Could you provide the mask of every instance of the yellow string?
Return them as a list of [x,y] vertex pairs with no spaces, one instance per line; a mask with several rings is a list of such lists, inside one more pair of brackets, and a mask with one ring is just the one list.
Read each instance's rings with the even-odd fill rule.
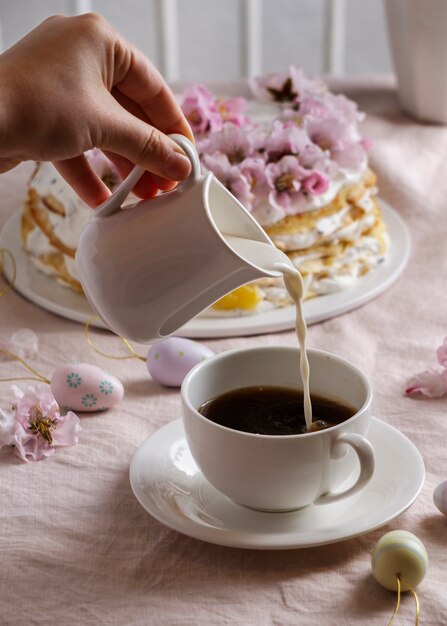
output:
[[33,368],[28,364],[19,356],[6,349],[0,348],[0,352],[10,357],[15,360],[19,361],[25,368],[35,375],[34,377],[22,377],[4,378],[0,378],[0,382],[10,382],[22,380],[34,380],[45,383],[50,384],[50,380],[42,375]]
[[[388,626],[392,626],[391,625],[398,611],[400,606],[401,592],[401,585],[400,581],[399,576],[396,576],[397,584],[397,601],[396,606],[390,621],[389,622]],[[416,592],[413,588],[409,588],[409,590],[412,594],[415,600],[416,609],[415,626],[419,626],[420,605],[418,596]]]
[[145,357],[137,354],[127,339],[123,337],[119,337],[130,353],[129,355],[125,355],[121,356],[111,355],[104,352],[97,348],[93,343],[90,337],[89,330],[91,322],[100,318],[96,317],[93,317],[88,319],[85,325],[85,337],[88,344],[94,351],[104,357],[116,360],[126,360],[134,358],[144,361],[146,361]]
[[[16,263],[13,255],[10,250],[6,249],[0,249],[0,274],[4,274],[3,275],[7,284],[7,286],[0,290],[0,297],[4,296],[7,293],[12,289],[15,283],[16,277]],[[12,277],[10,281],[7,280],[6,276],[4,271],[6,263],[6,256],[10,259],[12,267]]]
[[419,625],[419,621],[420,605],[418,597],[415,590],[412,588],[409,589],[409,590],[412,594],[415,600],[416,610],[415,626],[417,626]]
[[400,606],[401,590],[401,586],[399,576],[396,576],[397,582],[397,602],[392,616],[387,626],[391,626],[392,623],[398,611]]
[[146,358],[142,356],[137,354],[134,349],[131,345],[128,339],[125,338],[121,336],[119,336],[120,339],[124,344],[129,351],[134,357],[146,362]]

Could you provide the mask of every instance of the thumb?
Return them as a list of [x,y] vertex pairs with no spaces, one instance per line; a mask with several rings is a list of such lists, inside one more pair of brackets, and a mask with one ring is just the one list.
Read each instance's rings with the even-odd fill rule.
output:
[[166,135],[146,122],[134,116],[118,104],[111,96],[106,113],[102,115],[98,135],[100,139],[98,147],[103,150],[113,152],[124,157],[154,174],[175,181],[183,180],[190,174],[191,166],[189,159],[178,145]]

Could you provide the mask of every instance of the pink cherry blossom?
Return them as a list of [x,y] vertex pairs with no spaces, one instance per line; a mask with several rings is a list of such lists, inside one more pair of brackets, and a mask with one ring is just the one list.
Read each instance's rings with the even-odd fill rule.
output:
[[242,173],[239,167],[231,164],[226,154],[217,153],[203,156],[202,163],[207,170],[212,172],[225,187],[250,211],[252,207],[253,196],[250,183]]
[[365,150],[360,142],[349,144],[340,150],[334,150],[332,153],[332,159],[339,166],[341,170],[357,172],[365,167],[367,158]]
[[344,125],[339,121],[332,119],[320,119],[310,118],[305,121],[306,129],[311,140],[324,151],[327,151],[332,154],[335,150],[341,150],[345,147],[346,141],[346,130]]
[[226,122],[220,132],[211,133],[207,138],[201,141],[198,147],[200,153],[211,155],[215,153],[221,153],[226,155],[231,164],[239,163],[252,154],[253,148],[250,138],[250,134],[234,124]]
[[320,92],[324,92],[325,88],[323,84],[306,76],[303,70],[292,65],[288,72],[271,74],[263,77],[253,79],[250,83],[252,91],[256,97],[262,100],[271,101],[281,104],[290,105],[291,102],[298,108],[301,102],[308,93]]
[[364,113],[359,113],[357,104],[342,94],[336,94],[328,91],[324,94],[323,101],[329,117],[340,120],[345,124],[352,127],[356,126],[358,122],[362,121],[365,117]]
[[372,139],[368,137],[362,137],[359,142],[362,147],[363,147],[365,151],[369,151],[373,147],[373,143],[374,143]]
[[11,388],[16,398],[16,402],[11,411],[0,410],[0,446],[9,445],[14,446],[16,455],[25,461],[32,460],[40,460],[53,454],[56,447],[65,446],[72,446],[78,442],[78,435],[82,430],[79,419],[71,410],[64,415],[60,415],[59,407],[49,387],[45,385],[29,386],[26,392],[21,391],[15,384]]
[[263,159],[258,157],[256,158],[250,157],[242,161],[239,166],[239,170],[241,174],[249,184],[251,193],[250,203],[251,207],[255,206],[265,198],[269,190],[269,186],[266,175],[265,167],[265,163]]
[[447,337],[445,337],[443,341],[442,345],[437,348],[437,359],[439,363],[442,367],[447,368]]
[[286,155],[299,155],[305,152],[311,143],[308,135],[306,131],[294,125],[286,125],[279,121],[275,121],[272,126],[272,130],[265,143],[265,150],[268,161],[277,161]]
[[272,205],[276,208],[281,208],[287,212],[293,208],[294,204],[298,202],[300,198],[298,194],[301,188],[301,182],[309,172],[300,166],[298,160],[293,156],[285,156],[277,163],[271,163],[266,166],[266,178],[271,190],[269,194],[269,199]]
[[302,186],[303,190],[304,190],[312,195],[319,195],[326,192],[329,187],[329,181],[327,177],[318,172],[313,172],[305,177],[302,182]]
[[437,369],[431,368],[415,375],[410,381],[406,390],[407,395],[423,394],[429,397],[436,398],[447,395],[447,337],[445,337],[441,346],[438,347],[436,353],[437,359],[441,367]]
[[[5,350],[23,359],[32,357],[37,355],[38,351],[38,337],[32,330],[25,328],[16,331],[12,334],[9,340],[0,340],[0,349]],[[0,361],[13,359],[13,357],[0,351]]]
[[223,125],[222,116],[217,106],[215,97],[202,85],[192,85],[186,89],[181,103],[181,107],[194,133],[203,134],[201,133],[219,131]]
[[313,142],[326,152],[328,157],[342,170],[353,171],[359,171],[366,165],[366,152],[359,139],[351,140],[352,133],[349,133],[344,124],[339,121],[328,119],[320,120],[310,119],[306,121],[306,127],[310,137]]
[[[311,97],[304,100],[300,107],[299,112],[302,118],[310,116],[316,119],[324,119],[328,117],[328,110],[323,100]],[[291,116],[291,113],[285,110],[284,115]]]
[[431,398],[438,398],[447,394],[447,370],[439,371],[433,369],[429,369],[417,374],[409,381],[408,386],[404,392],[408,395],[425,395]]
[[234,97],[228,99],[218,98],[216,103],[221,116],[224,122],[230,122],[239,127],[251,125],[251,120],[246,115],[248,104],[247,100],[242,97]]

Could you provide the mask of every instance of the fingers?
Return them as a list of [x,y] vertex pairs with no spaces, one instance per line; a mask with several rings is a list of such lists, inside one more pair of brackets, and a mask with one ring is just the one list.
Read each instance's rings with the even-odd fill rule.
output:
[[52,162],[62,176],[71,186],[84,202],[85,202],[91,207],[95,207],[102,203],[110,196],[110,192],[107,187],[95,173],[88,162],[87,158],[83,155],[69,159]]
[[[177,183],[154,175],[148,172],[145,172],[132,191],[139,197],[145,199],[155,196],[159,190],[168,191],[174,188]],[[105,154],[115,165],[120,175],[123,180],[130,173],[134,166],[134,164],[126,158],[111,152],[106,151]]]
[[98,138],[96,144],[100,149],[115,153],[146,169],[157,176],[173,181],[184,180],[189,174],[191,170],[191,163],[179,146],[160,131],[127,111],[110,95],[106,104],[101,110],[98,122],[100,127],[96,131]]
[[168,86],[158,71],[140,51],[132,47],[127,42],[115,47],[115,67],[113,84],[115,88],[131,100],[139,105],[151,124],[166,134],[179,133],[187,136],[190,140],[194,141],[193,133],[180,107]]

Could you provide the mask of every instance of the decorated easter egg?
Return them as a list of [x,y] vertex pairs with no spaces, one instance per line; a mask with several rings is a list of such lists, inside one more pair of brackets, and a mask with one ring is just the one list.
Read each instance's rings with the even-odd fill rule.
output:
[[148,352],[146,362],[148,370],[152,378],[163,385],[175,387],[180,387],[187,373],[199,362],[213,355],[213,352],[207,347],[200,343],[189,339],[178,337],[170,337],[165,340],[153,345]]
[[100,368],[94,365],[83,363],[70,363],[58,367],[51,378],[51,390],[59,406],[81,412],[91,412],[108,409],[120,402],[124,395],[124,389],[122,383],[114,376],[105,372]]
[[402,530],[395,530],[384,535],[377,543],[373,551],[371,563],[373,576],[385,588],[397,592],[397,576],[399,576],[402,591],[413,589],[421,582],[426,573],[428,565],[428,556],[423,543],[412,533]]
[[435,505],[441,513],[447,516],[447,481],[444,481],[438,484],[433,493],[433,500]]

